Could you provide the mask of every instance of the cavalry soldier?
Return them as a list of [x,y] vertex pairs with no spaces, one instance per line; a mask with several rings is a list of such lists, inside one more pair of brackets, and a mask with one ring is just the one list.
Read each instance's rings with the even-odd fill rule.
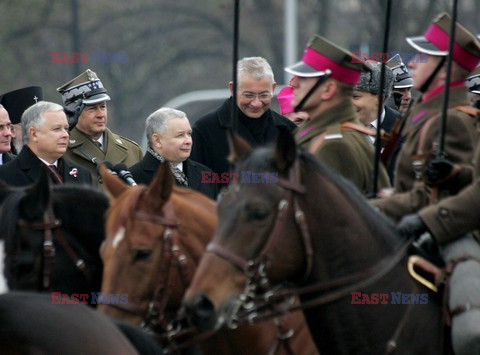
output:
[[[395,182],[393,194],[387,193],[380,194],[381,199],[373,200],[371,203],[397,222],[404,215],[417,211],[421,208],[442,198],[456,193],[471,181],[471,173],[467,176],[460,176],[456,183],[437,186],[433,188],[425,183],[425,168],[437,151],[441,124],[440,110],[442,103],[446,70],[445,60],[448,53],[449,33],[452,19],[444,12],[434,20],[424,36],[407,38],[408,43],[422,54],[423,60],[416,59],[411,64],[413,75],[414,88],[419,90],[422,94],[420,101],[413,106],[405,124],[403,133],[406,138],[398,157],[395,171]],[[447,127],[445,139],[445,155],[452,163],[471,165],[478,138],[476,113],[468,106],[467,91],[465,80],[480,60],[480,45],[474,36],[457,22],[455,36],[455,49],[453,57],[447,116]]]
[[[290,83],[294,89],[294,99],[292,103],[296,110],[301,110],[308,113],[310,120],[303,124],[296,133],[296,139],[299,145],[314,154],[323,162],[351,181],[362,193],[366,194],[371,190],[374,159],[374,147],[369,140],[368,134],[375,135],[375,131],[367,128],[359,121],[352,103],[352,95],[354,87],[359,81],[362,71],[371,71],[370,67],[351,53],[320,36],[314,36],[308,44],[301,61],[284,69],[295,76]],[[381,188],[389,186],[389,179],[384,167],[380,165],[378,182]]]
[[94,71],[87,69],[85,72],[58,88],[57,91],[61,94],[66,111],[70,113],[70,126],[76,125],[70,133],[69,146],[65,157],[89,170],[94,186],[99,186],[102,182],[97,167],[100,162],[107,161],[116,164],[122,163],[128,167],[140,161],[143,155],[141,149],[137,143],[125,137],[113,133],[107,126],[108,119],[106,102],[111,100],[106,90]]

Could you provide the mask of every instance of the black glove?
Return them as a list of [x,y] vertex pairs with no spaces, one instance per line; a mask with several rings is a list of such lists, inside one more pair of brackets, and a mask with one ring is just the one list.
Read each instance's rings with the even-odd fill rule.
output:
[[427,182],[430,185],[435,185],[445,181],[450,178],[455,167],[453,163],[448,160],[444,158],[434,158],[428,163],[426,172]]
[[405,240],[407,240],[413,236],[416,238],[409,248],[409,254],[413,254],[418,255],[437,265],[442,266],[444,265],[444,261],[441,256],[439,247],[432,235],[429,232],[428,228],[418,214],[413,214],[403,217],[397,227],[397,229],[401,237]]
[[397,226],[398,231],[403,240],[407,240],[413,236],[417,238],[424,233],[429,231],[427,227],[419,216],[418,214],[409,214],[411,215],[404,216]]

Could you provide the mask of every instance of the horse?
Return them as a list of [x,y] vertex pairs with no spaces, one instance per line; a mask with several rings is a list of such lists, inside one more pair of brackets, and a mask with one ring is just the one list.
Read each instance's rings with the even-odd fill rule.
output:
[[[225,329],[200,335],[188,333],[188,337],[176,328],[181,322],[181,301],[205,247],[212,238],[217,224],[216,203],[198,192],[186,188],[174,186],[173,176],[167,164],[162,164],[156,176],[149,186],[142,185],[129,187],[115,177],[101,169],[105,187],[112,199],[106,222],[106,239],[101,251],[104,267],[102,294],[128,294],[128,303],[99,305],[98,310],[111,316],[136,324],[157,335],[162,343],[173,351],[201,341],[199,345],[204,354],[318,354],[300,312],[279,319],[276,325],[273,321],[260,323],[254,326],[242,325],[235,330]],[[275,339],[282,336],[286,339]]]
[[56,185],[51,188],[46,172],[30,187],[10,187],[0,182],[0,238],[4,243],[5,260],[4,271],[9,290],[25,290],[39,292],[56,292],[63,295],[85,294],[91,298],[91,293],[100,291],[103,267],[99,252],[100,246],[104,239],[104,216],[108,207],[108,199],[104,193],[94,190],[87,186],[73,185]]
[[[290,133],[282,131],[275,145],[253,149],[235,135],[230,138],[233,152],[231,156],[240,178],[258,174],[257,183],[238,183],[227,192],[218,205],[219,224],[212,242],[208,245],[184,298],[187,314],[198,327],[207,329],[248,317],[263,319],[276,311],[267,311],[272,304],[281,304],[289,297],[296,294],[300,296],[301,306],[287,309],[303,309],[312,335],[321,354],[438,354],[451,349],[445,336],[441,309],[442,297],[412,279],[406,268],[408,243],[402,243],[393,224],[380,215],[354,187],[311,155],[298,149]],[[261,296],[252,291],[251,285],[260,285],[266,290],[267,302],[261,302]]]

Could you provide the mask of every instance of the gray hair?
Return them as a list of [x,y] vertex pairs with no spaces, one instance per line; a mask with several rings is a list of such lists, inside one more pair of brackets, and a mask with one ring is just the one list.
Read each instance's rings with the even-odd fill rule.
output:
[[43,124],[44,114],[48,112],[63,112],[64,110],[62,106],[58,104],[52,102],[44,101],[40,101],[35,104],[31,106],[22,114],[21,121],[23,128],[23,143],[28,144],[29,137],[28,136],[29,127],[38,128]]
[[237,79],[239,84],[245,76],[250,76],[258,80],[260,79],[267,78],[273,83],[274,81],[274,75],[270,65],[267,60],[262,57],[247,57],[239,60],[237,64]]
[[185,113],[182,111],[171,108],[163,107],[154,112],[147,117],[145,124],[145,130],[148,143],[151,148],[152,146],[152,137],[154,133],[158,133],[162,134],[166,132],[168,121],[173,118],[177,118],[188,119]]

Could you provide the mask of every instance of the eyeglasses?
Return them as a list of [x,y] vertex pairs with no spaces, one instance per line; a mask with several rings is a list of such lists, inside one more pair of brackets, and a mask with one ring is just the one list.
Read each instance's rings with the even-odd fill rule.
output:
[[258,97],[259,100],[262,101],[266,101],[270,99],[271,99],[272,95],[271,93],[263,93],[257,94],[250,92],[243,92],[242,91],[241,96],[248,100],[253,100]]

